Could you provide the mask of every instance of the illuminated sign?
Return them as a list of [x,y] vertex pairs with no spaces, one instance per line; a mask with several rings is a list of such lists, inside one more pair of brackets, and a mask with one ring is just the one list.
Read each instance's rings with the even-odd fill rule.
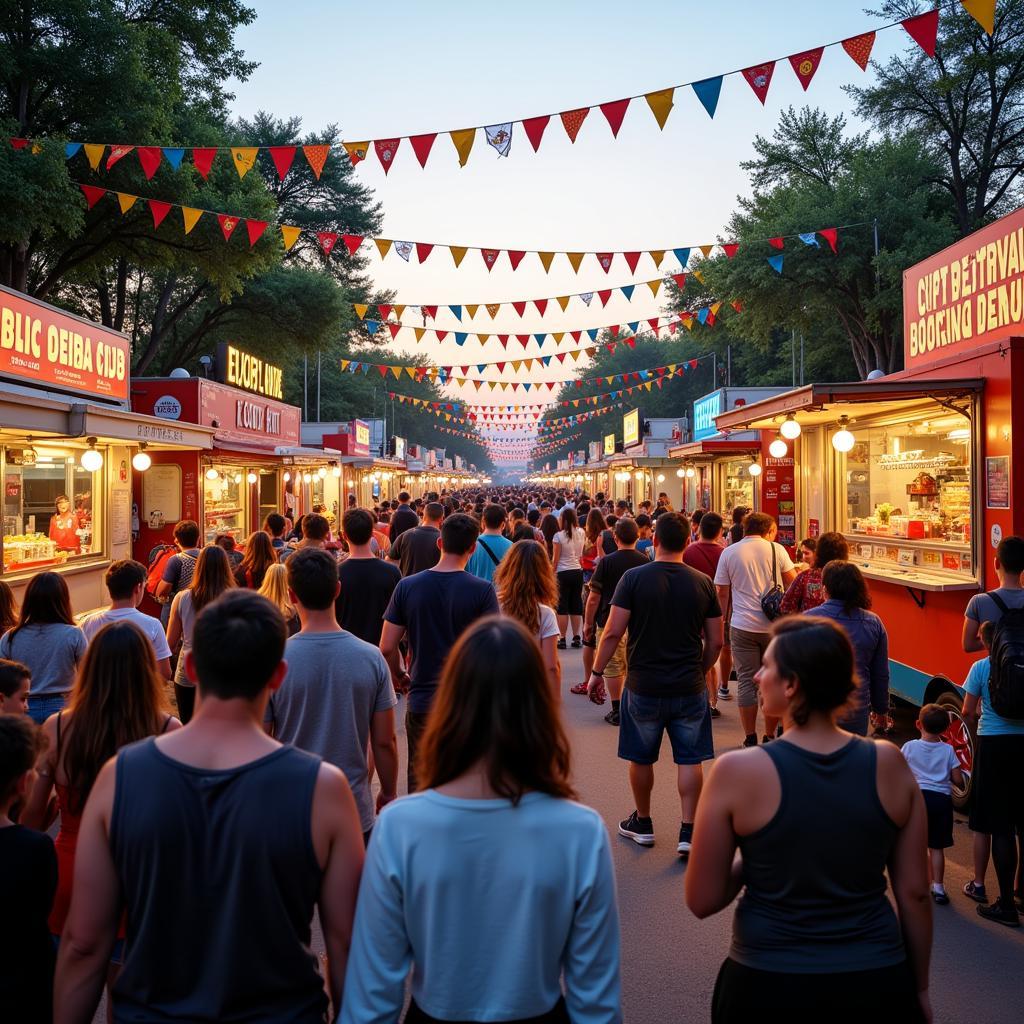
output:
[[616,446],[615,435],[616,434],[612,433],[604,436],[603,455],[614,455]]
[[717,430],[714,418],[722,412],[723,391],[717,390],[708,395],[696,400],[693,409],[693,440],[697,441],[715,434]]
[[369,425],[361,421],[352,421],[355,428],[356,447],[359,449],[364,449],[368,450],[370,442],[370,430]]
[[281,400],[283,396],[281,369],[268,363],[262,359],[240,350],[228,343],[220,343],[217,348],[216,371],[215,376],[219,382],[258,394],[266,397]]
[[394,449],[393,454],[395,459],[400,461],[405,460],[406,456],[407,444],[406,439],[401,437],[396,436],[393,438],[394,444]]
[[624,448],[628,448],[640,443],[640,413],[639,409],[635,409],[623,416],[623,424]]

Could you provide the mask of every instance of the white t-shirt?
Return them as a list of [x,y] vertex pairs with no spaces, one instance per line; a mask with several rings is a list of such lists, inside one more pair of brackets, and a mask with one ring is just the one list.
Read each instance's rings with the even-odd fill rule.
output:
[[580,560],[585,543],[585,532],[577,527],[572,533],[571,537],[567,535],[565,531],[560,531],[553,536],[553,544],[560,545],[559,559],[555,568],[556,572],[582,569]]
[[140,628],[150,641],[153,648],[155,657],[158,662],[171,657],[171,652],[167,642],[163,627],[159,619],[141,612],[136,608],[109,608],[89,616],[82,622],[81,627],[86,637],[87,641],[91,642],[97,633],[109,623],[127,621]]
[[[766,538],[750,535],[724,549],[718,564],[714,584],[730,586],[732,610],[731,626],[744,631],[756,633],[768,633],[771,624],[761,609],[761,599],[772,584],[772,550]],[[775,542],[776,564],[774,581],[784,588],[783,574],[794,570],[794,566],[785,548]]]
[[960,766],[957,756],[951,745],[943,741],[935,742],[916,739],[907,742],[902,748],[902,752],[920,788],[948,795],[952,794],[951,770]]
[[550,606],[539,604],[539,610],[540,618],[537,636],[538,641],[542,642],[546,639],[553,636],[559,636],[560,632],[554,610]]

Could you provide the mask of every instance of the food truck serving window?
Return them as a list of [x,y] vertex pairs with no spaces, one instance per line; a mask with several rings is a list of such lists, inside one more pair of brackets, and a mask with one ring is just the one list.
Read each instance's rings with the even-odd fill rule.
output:
[[936,406],[935,414],[919,413],[916,418],[880,419],[851,426],[855,441],[846,458],[846,533],[852,544],[852,555],[876,563],[928,571],[948,571],[970,577],[975,575],[971,549],[972,499],[971,450],[972,435],[968,418]]
[[248,519],[247,498],[251,486],[247,483],[248,470],[241,466],[213,464],[204,470],[204,521],[203,525],[205,542],[212,543],[218,534],[231,534],[239,544],[244,544]]
[[[36,571],[103,553],[102,516],[103,468],[91,472],[80,464],[87,449],[36,443],[32,445],[0,446],[0,469],[4,480],[2,555],[3,572]],[[87,460],[99,459],[101,468],[108,456],[107,450],[99,446]]]

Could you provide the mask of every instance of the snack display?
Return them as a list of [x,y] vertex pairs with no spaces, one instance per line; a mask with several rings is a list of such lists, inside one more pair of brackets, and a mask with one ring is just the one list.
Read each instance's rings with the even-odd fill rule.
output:
[[44,534],[36,533],[34,534],[16,534],[3,537],[3,562],[5,570],[12,568],[25,568],[37,565],[58,564],[66,560],[68,556],[68,552],[58,552],[55,544]]

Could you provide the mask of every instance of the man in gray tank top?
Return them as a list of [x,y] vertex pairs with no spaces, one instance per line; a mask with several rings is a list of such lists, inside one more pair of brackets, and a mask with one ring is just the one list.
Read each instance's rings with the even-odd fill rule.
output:
[[312,912],[318,908],[328,954],[329,985],[335,1011],[339,1010],[363,852],[362,829],[345,774],[311,755],[277,743],[262,728],[266,703],[285,677],[285,624],[277,609],[257,593],[234,590],[206,607],[197,619],[185,670],[200,694],[195,717],[184,729],[126,747],[101,770],[85,809],[77,851],[77,884],[60,948],[55,993],[55,1021],[90,1023],[99,998],[122,912],[127,918],[128,949],[112,996],[114,1021],[192,1022],[202,1020],[323,1024],[328,1001],[310,944]]

